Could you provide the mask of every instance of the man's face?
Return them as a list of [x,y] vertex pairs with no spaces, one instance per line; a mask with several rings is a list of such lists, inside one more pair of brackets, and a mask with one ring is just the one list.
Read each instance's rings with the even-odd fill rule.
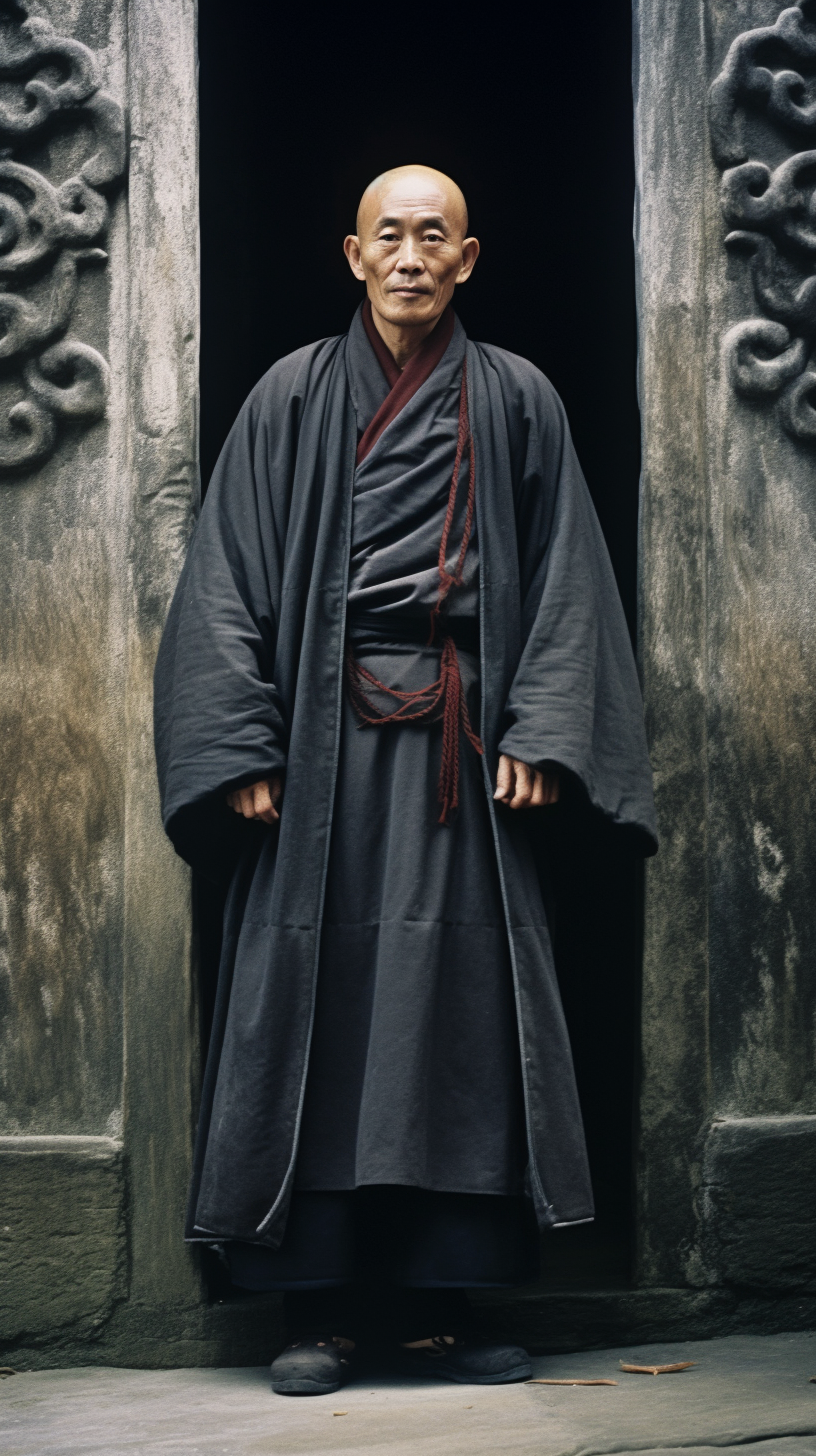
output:
[[359,234],[345,239],[345,251],[356,278],[365,281],[371,306],[389,323],[400,327],[432,324],[439,318],[450,301],[456,284],[469,277],[478,255],[478,241],[463,237],[467,221],[461,194],[453,185],[417,170],[369,188],[363,198],[358,219]]

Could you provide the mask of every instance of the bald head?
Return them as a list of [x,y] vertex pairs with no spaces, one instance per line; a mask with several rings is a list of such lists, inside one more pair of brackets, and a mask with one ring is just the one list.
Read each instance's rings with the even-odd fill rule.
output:
[[390,211],[407,203],[415,207],[426,203],[430,212],[440,211],[463,239],[467,231],[468,214],[464,195],[456,183],[444,173],[420,164],[411,164],[388,170],[374,179],[363,193],[357,212],[357,235],[362,236],[375,230],[379,218],[387,216]]
[[465,237],[468,221],[465,199],[460,189],[447,175],[425,166],[411,164],[382,173],[365,190],[358,209],[357,234],[345,238],[344,249],[354,275],[366,285],[375,325],[401,369],[449,306],[456,286],[469,278],[479,252],[478,240]]

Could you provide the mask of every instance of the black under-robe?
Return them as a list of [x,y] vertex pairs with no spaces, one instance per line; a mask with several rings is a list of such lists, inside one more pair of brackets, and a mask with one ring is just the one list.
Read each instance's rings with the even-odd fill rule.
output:
[[[350,335],[304,349],[273,367],[247,402],[222,454],[170,613],[156,672],[157,753],[166,827],[178,850],[202,871],[231,880],[214,1028],[204,1085],[187,1237],[281,1245],[293,1191],[394,1183],[461,1194],[517,1194],[523,1172],[541,1227],[590,1218],[592,1201],[572,1065],[538,882],[521,815],[494,806],[491,792],[500,751],[535,765],[554,760],[576,777],[590,803],[649,853],[654,847],[654,814],[637,681],[614,579],[557,398],[538,370],[499,350],[467,343],[458,325],[446,356],[354,473],[363,384],[354,364],[363,339],[357,319]],[[486,756],[481,761],[463,744],[460,815],[449,828],[436,823],[437,728],[357,728],[344,694],[342,664],[346,628],[375,675],[411,688],[436,676],[434,660],[419,644],[436,586],[433,567],[450,476],[431,469],[436,444],[448,451],[464,353],[476,464],[476,533],[453,632]],[[226,791],[279,770],[287,772],[280,830],[239,822],[223,804]],[[341,1063],[354,1071],[338,1098],[343,1115],[327,1136],[341,1037],[349,1039]],[[389,489],[401,475],[400,510],[388,537]]]

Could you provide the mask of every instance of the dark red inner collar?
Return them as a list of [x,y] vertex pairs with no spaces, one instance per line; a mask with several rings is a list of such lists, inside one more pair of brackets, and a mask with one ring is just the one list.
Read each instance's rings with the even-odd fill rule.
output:
[[362,320],[367,336],[390,387],[390,391],[360,439],[357,451],[357,465],[362,462],[386,428],[397,416],[439,364],[451,340],[455,324],[455,317],[451,304],[447,307],[435,327],[423,342],[422,346],[401,372],[373,322],[370,300],[366,297],[362,312]]

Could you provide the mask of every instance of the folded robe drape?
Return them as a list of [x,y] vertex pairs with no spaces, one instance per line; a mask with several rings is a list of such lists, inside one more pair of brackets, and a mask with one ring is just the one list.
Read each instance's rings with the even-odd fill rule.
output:
[[[199,1131],[187,1236],[281,1242],[294,1179],[311,1033],[341,720],[342,668],[357,430],[346,370],[346,337],[322,342],[279,362],[251,394],[223,452],[168,619],[156,672],[157,749],[165,824],[178,850],[204,872],[230,878],[223,963]],[[558,399],[534,367],[497,349],[467,343],[469,409],[477,460],[477,525],[480,575],[481,735],[486,749],[483,780],[511,961],[527,1131],[529,1186],[542,1227],[591,1216],[591,1195],[572,1068],[540,893],[521,817],[494,809],[490,792],[501,750],[533,764],[554,759],[577,776],[591,804],[650,853],[654,846],[654,818],[637,680],[613,576]],[[286,795],[279,833],[241,823],[223,805],[226,789],[286,768]]]
[[[437,786],[441,758],[442,722],[360,726],[347,693],[344,702],[312,1039],[295,1179],[295,1189],[338,1190],[381,1184],[463,1194],[520,1194],[526,1161],[517,1027],[507,934],[480,758],[464,739],[460,745],[459,807],[450,824],[440,825]],[[441,648],[426,645],[439,582],[438,559],[456,452],[465,333],[452,316],[433,372],[417,370],[421,387],[403,392],[403,406],[366,454],[359,448],[353,490],[347,630],[357,661],[379,681],[403,690],[423,687],[439,677]],[[439,626],[472,649],[458,648],[459,670],[474,722],[479,718],[478,545],[470,539],[462,585],[449,592]],[[388,385],[358,312],[349,331],[345,362],[363,443],[370,429],[366,408]],[[468,470],[463,463],[454,524],[452,554],[457,554],[464,523]],[[393,390],[373,418],[387,414]]]

